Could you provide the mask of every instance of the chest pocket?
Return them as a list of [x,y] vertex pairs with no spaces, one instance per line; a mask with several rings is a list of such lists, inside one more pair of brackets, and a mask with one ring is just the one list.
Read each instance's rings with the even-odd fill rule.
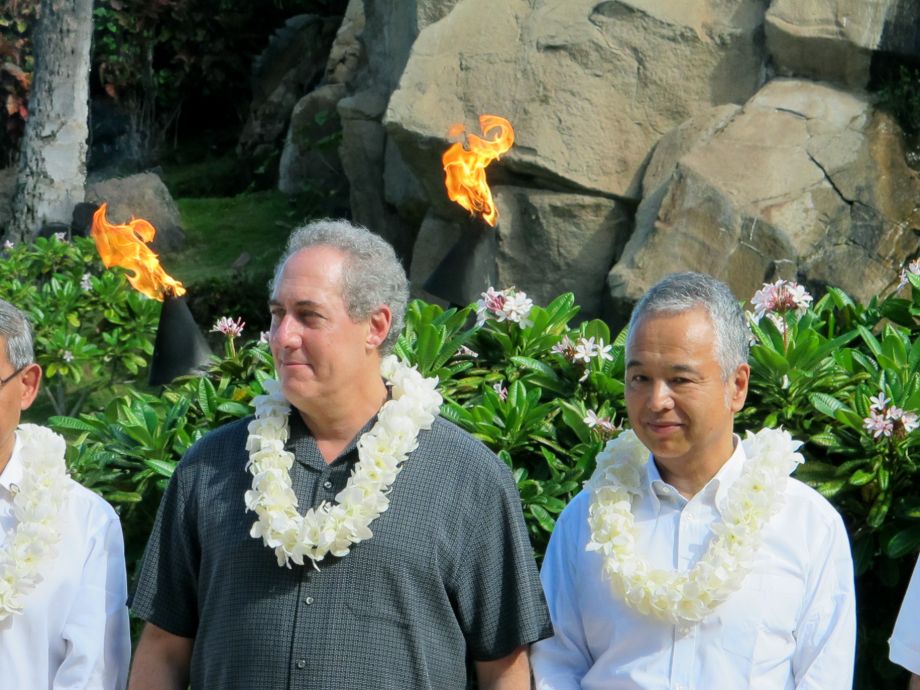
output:
[[753,665],[771,665],[780,664],[791,656],[795,647],[795,635],[798,618],[803,605],[804,585],[800,579],[783,573],[750,573],[741,589],[715,611],[723,628],[722,646],[725,650],[750,660]]

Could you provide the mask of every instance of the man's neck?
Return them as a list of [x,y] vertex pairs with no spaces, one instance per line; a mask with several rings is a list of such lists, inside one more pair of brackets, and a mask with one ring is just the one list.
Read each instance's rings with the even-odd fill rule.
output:
[[734,441],[732,436],[729,446],[704,458],[683,458],[664,461],[654,458],[659,473],[664,481],[675,488],[681,495],[689,500],[703,489],[728,461],[734,453]]
[[302,419],[310,430],[326,463],[332,463],[355,436],[379,410],[387,399],[387,388],[379,377],[363,391],[351,392],[346,400],[333,401],[325,400],[320,404],[312,405],[307,409],[298,409]]

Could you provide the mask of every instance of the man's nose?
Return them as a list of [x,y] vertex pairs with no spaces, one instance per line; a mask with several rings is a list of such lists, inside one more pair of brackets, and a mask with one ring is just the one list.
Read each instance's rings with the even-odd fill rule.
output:
[[665,411],[673,408],[674,404],[671,388],[663,381],[654,381],[651,386],[648,402],[649,409],[656,412]]
[[298,339],[296,325],[288,315],[284,315],[276,324],[271,332],[271,338],[279,347],[291,349],[298,346]]

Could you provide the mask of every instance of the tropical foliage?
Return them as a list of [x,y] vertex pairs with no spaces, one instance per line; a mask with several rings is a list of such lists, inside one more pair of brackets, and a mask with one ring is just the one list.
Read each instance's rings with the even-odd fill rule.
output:
[[[792,283],[767,285],[752,298],[751,389],[747,405],[737,419],[739,430],[782,426],[804,442],[805,462],[795,475],[817,489],[841,511],[850,532],[860,595],[860,639],[859,688],[888,687],[899,672],[887,662],[887,639],[920,542],[920,468],[918,462],[920,395],[920,262],[905,269],[898,291],[861,305],[833,287],[816,302]],[[65,382],[61,409],[70,412],[78,399],[84,411],[54,416],[49,422],[69,438],[68,459],[72,474],[113,502],[122,516],[132,569],[142,551],[162,489],[184,451],[207,430],[250,413],[249,403],[273,370],[266,344],[246,333],[237,318],[214,324],[225,345],[203,376],[183,378],[154,392],[133,380],[146,363],[158,306],[133,293],[119,271],[105,271],[89,257],[91,245],[52,238],[28,247],[8,247],[0,268],[2,296],[29,309],[37,326],[38,350],[51,387]],[[563,294],[544,307],[535,305],[522,293],[512,288],[487,291],[478,303],[462,309],[446,309],[419,301],[412,302],[396,351],[426,375],[438,375],[444,402],[441,413],[483,441],[513,470],[536,554],[541,556],[559,513],[591,474],[596,453],[627,424],[623,402],[625,332],[612,333],[602,321],[575,322],[578,310],[572,294]],[[104,385],[119,395],[96,393]]]

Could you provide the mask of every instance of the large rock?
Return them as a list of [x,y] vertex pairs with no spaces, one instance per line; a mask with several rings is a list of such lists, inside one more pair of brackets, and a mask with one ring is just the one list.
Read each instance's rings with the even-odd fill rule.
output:
[[342,127],[337,108],[338,101],[345,96],[346,88],[343,84],[328,84],[315,89],[301,99],[294,108],[280,159],[278,189],[287,194],[301,193],[310,188],[343,197],[347,192],[347,183],[338,154],[339,136]]
[[257,160],[266,160],[276,153],[286,132],[291,114],[296,103],[317,84],[324,73],[330,46],[334,38],[338,22],[337,18],[324,18],[312,15],[299,15],[288,20],[284,26],[276,32],[267,48],[255,61],[252,80],[253,99],[250,108],[250,115],[242,130],[237,148],[238,155]]
[[442,19],[421,30],[384,118],[408,165],[414,170],[433,203],[445,203],[440,160],[449,126],[459,122],[475,128],[478,114],[491,113],[508,117],[516,131],[516,145],[502,159],[503,167],[551,187],[573,190],[586,189],[638,200],[642,169],[649,151],[662,133],[714,105],[745,102],[763,82],[765,55],[762,44],[763,3],[759,0],[680,2],[656,2],[652,0],[549,0],[536,4],[527,0],[462,0]]
[[920,4],[913,0],[773,0],[766,15],[765,28],[768,49],[779,74],[809,77],[859,88],[865,87],[869,83],[873,52],[884,52],[912,58],[920,57]]
[[0,238],[4,235],[11,216],[11,203],[16,187],[17,172],[16,167],[11,167],[0,169]]
[[351,83],[357,73],[359,66],[364,54],[359,38],[365,29],[365,20],[363,0],[349,0],[348,4],[328,55],[323,83],[343,84],[347,85]]
[[448,13],[458,0],[409,0],[405,2],[380,2],[364,0],[365,25],[360,37],[364,55],[363,65],[353,79],[354,93],[338,103],[343,127],[340,156],[350,187],[350,205],[353,218],[374,230],[391,242],[408,265],[417,232],[427,210],[427,203],[410,171],[392,145],[381,121],[391,94],[397,84],[419,32]]
[[[573,292],[585,318],[601,316],[604,311],[606,274],[621,251],[629,233],[630,215],[622,204],[602,197],[563,193],[509,186],[496,186],[494,191],[500,219],[494,231],[478,221],[460,221],[429,214],[422,226],[416,243],[410,276],[415,286],[423,288],[439,264],[446,271],[445,282],[453,283],[454,292],[440,290],[434,294],[456,304],[465,304],[476,299],[490,286],[501,288],[513,286],[525,291],[536,303],[545,305],[561,293]],[[447,265],[441,263],[456,243],[460,243]]]
[[766,86],[740,110],[720,108],[667,134],[652,156],[644,186],[645,196],[637,212],[635,231],[608,279],[611,299],[621,320],[642,293],[665,274],[680,270],[701,270],[725,280],[740,298],[747,299],[767,280],[796,277],[814,287],[833,284],[864,301],[890,286],[904,258],[918,250],[920,178],[906,166],[899,129],[887,115],[875,111],[865,95],[851,94],[829,86],[794,80],[776,80]]
[[105,202],[109,205],[105,216],[110,223],[118,224],[125,223],[134,218],[143,218],[152,224],[158,233],[151,245],[157,253],[166,253],[178,250],[183,244],[185,237],[181,227],[181,219],[178,208],[165,185],[159,177],[152,173],[141,173],[130,176],[89,181],[86,188],[86,201],[98,204]]

